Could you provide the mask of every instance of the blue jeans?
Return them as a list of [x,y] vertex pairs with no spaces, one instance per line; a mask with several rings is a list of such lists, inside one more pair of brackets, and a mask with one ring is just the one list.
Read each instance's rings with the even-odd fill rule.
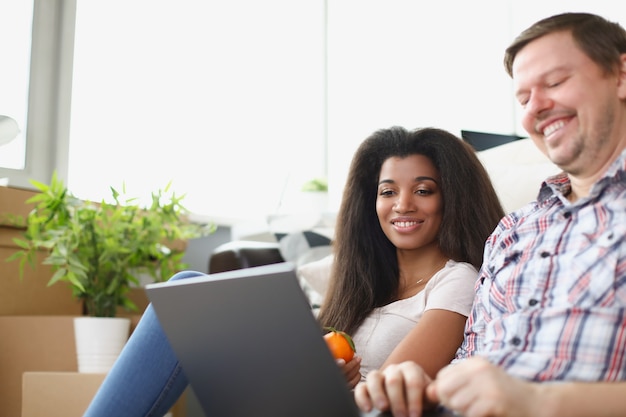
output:
[[[83,417],[162,417],[168,412],[182,394],[188,385],[188,381],[163,331],[152,306],[149,305],[114,365],[105,378]],[[174,275],[170,280],[182,279],[202,275],[200,272],[184,271]]]

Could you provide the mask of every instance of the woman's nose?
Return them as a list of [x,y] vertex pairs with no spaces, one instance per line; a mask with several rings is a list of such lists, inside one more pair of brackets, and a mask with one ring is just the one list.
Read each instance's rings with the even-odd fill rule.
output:
[[393,208],[396,212],[400,213],[404,213],[416,210],[413,200],[412,195],[400,194],[396,200],[395,204]]

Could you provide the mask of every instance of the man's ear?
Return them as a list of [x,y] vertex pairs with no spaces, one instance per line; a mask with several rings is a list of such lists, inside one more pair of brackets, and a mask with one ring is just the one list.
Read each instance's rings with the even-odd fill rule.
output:
[[626,100],[626,54],[621,54],[620,59],[620,66],[618,70],[618,95],[621,100]]

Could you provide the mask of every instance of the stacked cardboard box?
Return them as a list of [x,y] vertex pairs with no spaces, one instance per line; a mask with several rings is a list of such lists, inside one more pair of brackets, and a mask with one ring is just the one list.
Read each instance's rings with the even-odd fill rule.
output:
[[105,374],[83,374],[68,372],[25,372],[23,378],[23,398],[22,417],[81,417],[88,406],[89,400],[95,393],[104,379]]
[[[71,297],[71,289],[64,285],[46,286],[52,274],[50,267],[39,265],[34,269],[27,266],[24,270],[24,275],[20,280],[19,271],[19,265],[18,261],[6,262],[7,258],[19,249],[13,242],[13,239],[20,236],[24,230],[13,225],[17,219],[26,217],[32,206],[24,203],[30,198],[37,194],[33,191],[0,186],[0,315],[76,315],[81,314],[81,305]],[[40,260],[44,259],[42,253]]]
[[[26,267],[24,276],[20,278],[18,261],[9,262],[5,260],[19,248],[13,242],[13,238],[20,236],[23,230],[15,224],[16,219],[25,218],[32,206],[25,202],[37,193],[33,191],[8,187],[0,187],[0,335],[0,417],[36,416],[47,417],[52,414],[40,414],[38,410],[49,412],[53,409],[66,412],[65,417],[70,417],[75,410],[86,407],[103,376],[77,373],[76,353],[73,329],[73,318],[82,314],[82,305],[72,297],[70,288],[62,283],[47,286],[52,273],[50,268],[39,264],[33,269]],[[149,303],[143,289],[134,289],[131,297],[141,313]],[[173,417],[185,417],[185,398],[181,398],[173,410]],[[133,328],[141,315],[120,310],[118,315],[131,317]],[[26,403],[22,405],[23,393]]]

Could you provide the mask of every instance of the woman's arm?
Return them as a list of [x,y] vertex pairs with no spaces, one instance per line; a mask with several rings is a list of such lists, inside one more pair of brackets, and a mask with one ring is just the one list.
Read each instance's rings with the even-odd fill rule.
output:
[[441,309],[426,310],[416,325],[394,349],[383,364],[381,370],[391,364],[395,364],[407,361],[413,361],[420,365],[430,377],[434,378],[438,371],[450,363],[462,341],[466,317],[461,314]]
[[423,398],[423,391],[437,373],[441,369],[450,363],[462,341],[466,317],[461,314],[441,309],[426,310],[416,325],[393,350],[379,370],[372,371],[368,374],[366,382],[359,383],[355,388],[355,400],[362,410],[369,411],[375,406],[380,410],[390,410],[399,415],[407,415],[408,409],[420,416],[423,409],[432,407],[428,400]]

